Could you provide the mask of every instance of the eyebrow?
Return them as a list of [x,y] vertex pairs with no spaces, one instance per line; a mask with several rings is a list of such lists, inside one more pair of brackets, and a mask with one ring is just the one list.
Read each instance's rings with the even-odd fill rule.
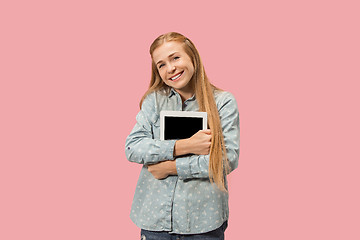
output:
[[[177,53],[179,52],[175,52],[171,54],[167,57],[170,58]],[[161,60],[156,63],[156,65],[157,65],[164,60]]]

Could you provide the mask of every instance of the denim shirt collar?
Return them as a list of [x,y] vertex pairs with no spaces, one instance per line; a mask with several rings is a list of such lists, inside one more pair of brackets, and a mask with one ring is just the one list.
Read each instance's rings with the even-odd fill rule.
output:
[[[168,96],[170,98],[175,95],[178,94],[173,88],[170,88],[170,92]],[[196,100],[195,93],[194,95],[186,100],[184,101],[191,101]]]

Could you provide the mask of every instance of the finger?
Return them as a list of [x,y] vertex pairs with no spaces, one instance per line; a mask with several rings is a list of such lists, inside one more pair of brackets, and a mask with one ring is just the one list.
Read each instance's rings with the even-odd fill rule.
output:
[[203,130],[199,130],[202,132],[207,134],[211,134],[211,130],[209,129],[205,129]]

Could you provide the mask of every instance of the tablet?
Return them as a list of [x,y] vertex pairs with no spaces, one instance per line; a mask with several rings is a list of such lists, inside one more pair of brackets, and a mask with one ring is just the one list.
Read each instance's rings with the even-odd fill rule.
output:
[[207,129],[207,112],[182,111],[160,111],[160,139],[164,140],[185,139],[190,137],[200,130]]

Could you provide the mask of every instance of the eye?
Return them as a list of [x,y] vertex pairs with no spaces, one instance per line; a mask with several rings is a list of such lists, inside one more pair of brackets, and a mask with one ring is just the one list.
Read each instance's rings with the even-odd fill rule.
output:
[[181,57],[176,56],[175,58],[174,56],[174,60],[176,60],[180,58]]
[[158,67],[159,69],[164,66],[164,64],[160,64]]

